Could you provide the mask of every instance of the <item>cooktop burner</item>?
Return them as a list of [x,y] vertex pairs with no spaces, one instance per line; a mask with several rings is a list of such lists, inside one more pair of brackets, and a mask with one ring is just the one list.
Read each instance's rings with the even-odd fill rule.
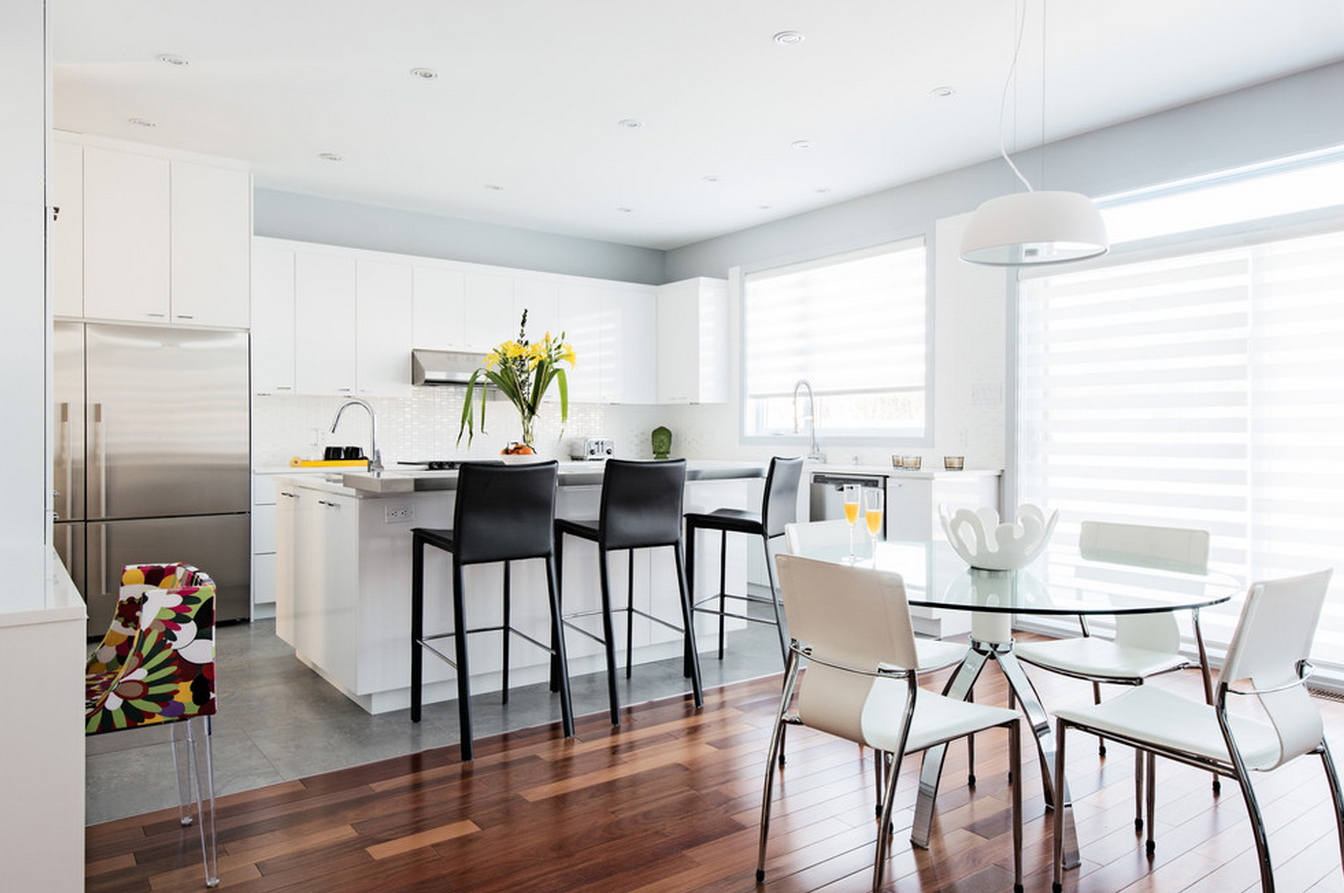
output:
[[454,459],[450,460],[398,461],[397,465],[415,466],[422,467],[428,470],[456,470],[465,464],[501,465],[505,464],[502,460],[494,459]]

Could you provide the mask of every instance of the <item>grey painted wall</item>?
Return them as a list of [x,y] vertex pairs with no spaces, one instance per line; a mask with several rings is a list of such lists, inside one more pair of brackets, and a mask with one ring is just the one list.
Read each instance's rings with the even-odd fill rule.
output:
[[[1044,186],[1102,196],[1302,152],[1344,144],[1344,62],[1340,62],[1053,143],[1047,147]],[[934,220],[969,211],[993,196],[1021,188],[1004,163],[997,159],[811,212],[669,251],[665,263],[668,282],[696,276],[726,277],[730,267],[757,268],[934,230]],[[1039,149],[1014,156],[1035,187],[1041,188]]]
[[665,283],[663,251],[440,216],[433,214],[260,188],[254,191],[254,231],[257,235],[549,272],[649,284]]

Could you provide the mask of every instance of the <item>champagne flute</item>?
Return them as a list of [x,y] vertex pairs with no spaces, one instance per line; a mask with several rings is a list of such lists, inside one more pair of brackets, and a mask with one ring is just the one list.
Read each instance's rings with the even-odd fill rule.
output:
[[862,486],[858,484],[843,484],[845,518],[849,526],[850,542],[849,554],[847,562],[853,565],[857,560],[855,553],[854,534],[860,510],[862,498]]
[[872,542],[873,558],[875,567],[877,558],[877,539],[882,527],[884,490],[876,488],[866,488],[863,492],[866,525]]

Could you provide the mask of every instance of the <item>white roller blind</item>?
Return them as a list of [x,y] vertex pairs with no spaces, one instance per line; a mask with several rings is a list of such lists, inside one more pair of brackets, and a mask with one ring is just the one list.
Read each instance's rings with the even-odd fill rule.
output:
[[[1019,370],[1020,499],[1062,510],[1057,536],[1075,536],[1078,521],[1089,518],[1208,529],[1212,536],[1212,564],[1251,580],[1302,573],[1330,565],[1338,569],[1315,648],[1315,658],[1344,669],[1344,350],[1344,231],[1024,280],[1020,287]],[[1225,646],[1240,603],[1205,614],[1205,635]]]
[[772,433],[782,426],[782,414],[770,410],[791,399],[797,381],[808,379],[818,399],[818,417],[829,432],[858,434],[910,429],[915,413],[922,432],[926,361],[926,326],[927,285],[925,245],[920,239],[748,275],[744,281],[743,313],[744,327],[743,380],[748,433]]

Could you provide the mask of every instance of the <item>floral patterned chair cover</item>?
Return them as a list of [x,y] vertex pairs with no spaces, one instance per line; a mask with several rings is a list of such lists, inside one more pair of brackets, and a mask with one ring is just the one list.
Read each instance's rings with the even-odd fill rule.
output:
[[124,567],[119,599],[111,626],[86,665],[86,734],[95,734],[214,713],[214,582],[204,573],[186,564],[132,565]]
[[[85,703],[86,731],[89,735],[173,722],[173,756],[179,784],[182,825],[199,818],[207,887],[218,884],[213,809],[213,779],[209,719],[216,711],[214,660],[214,583],[208,575],[185,563],[125,565],[116,609],[109,629],[86,663]],[[184,737],[189,752],[185,760],[178,753]],[[195,816],[188,804],[195,800]]]

